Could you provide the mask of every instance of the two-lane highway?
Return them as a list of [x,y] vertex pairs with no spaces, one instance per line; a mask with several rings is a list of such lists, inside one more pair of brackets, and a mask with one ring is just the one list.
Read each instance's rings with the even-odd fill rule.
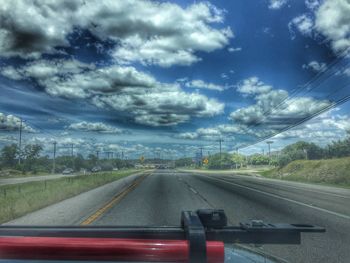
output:
[[[272,245],[264,246],[259,249],[292,262],[349,262],[350,254],[350,190],[335,188],[236,175],[223,175],[195,174],[171,170],[157,170],[150,175],[143,178],[138,177],[122,188],[118,182],[85,193],[70,200],[66,200],[52,208],[48,207],[14,221],[10,224],[55,224],[49,219],[53,217],[56,224],[70,224],[74,222],[78,224],[109,225],[179,225],[181,210],[195,210],[201,208],[223,208],[228,216],[230,223],[235,224],[253,219],[261,219],[267,222],[305,223],[319,225],[325,227],[327,232],[323,234],[303,234],[302,245]],[[87,209],[86,200],[92,199],[94,194],[99,197],[101,202],[95,202],[93,208]],[[61,212],[62,221],[57,221],[55,214]],[[65,209],[72,209],[71,215],[65,213]],[[80,206],[86,207],[78,213]],[[41,222],[40,218],[49,218]]]

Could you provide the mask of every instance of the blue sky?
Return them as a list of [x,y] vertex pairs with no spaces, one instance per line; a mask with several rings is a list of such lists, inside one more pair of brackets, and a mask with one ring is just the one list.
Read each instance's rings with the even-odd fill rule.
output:
[[[177,156],[190,155],[200,146],[205,146],[208,151],[217,152],[217,140],[223,137],[225,150],[231,151],[239,147],[245,153],[260,152],[265,142],[254,146],[254,143],[274,135],[276,149],[299,139],[312,140],[321,145],[332,140],[344,137],[348,127],[350,103],[333,108],[334,103],[350,94],[350,72],[348,50],[350,43],[350,3],[345,0],[299,0],[277,0],[193,1],[88,1],[42,1],[40,5],[21,0],[10,2],[0,1],[2,22],[0,27],[0,144],[6,144],[17,140],[19,117],[25,120],[25,143],[40,143],[49,148],[51,142],[56,141],[62,146],[73,142],[81,152],[92,152],[96,149],[128,152],[132,156],[163,151],[165,155]],[[322,112],[323,114],[292,130],[281,132]]]

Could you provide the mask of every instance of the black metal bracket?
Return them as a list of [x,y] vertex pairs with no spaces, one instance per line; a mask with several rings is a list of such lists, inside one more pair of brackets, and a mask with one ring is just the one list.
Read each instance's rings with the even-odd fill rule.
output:
[[205,241],[221,241],[225,243],[258,244],[301,244],[301,233],[322,233],[326,230],[322,227],[305,224],[276,224],[266,223],[259,220],[254,220],[248,223],[242,223],[237,226],[227,226],[227,219],[223,210],[199,210],[195,212],[186,211],[182,213],[182,227],[177,226],[173,227],[128,226],[12,226],[0,225],[0,236],[35,236],[58,237],[86,237],[148,239],[160,239],[181,240],[188,239],[190,243],[190,257],[196,259],[198,253],[202,254],[206,249]]
[[183,211],[181,217],[181,224],[184,229],[186,237],[189,243],[189,262],[194,263],[201,263],[207,261],[206,244],[206,235],[204,227],[197,213],[192,211]]

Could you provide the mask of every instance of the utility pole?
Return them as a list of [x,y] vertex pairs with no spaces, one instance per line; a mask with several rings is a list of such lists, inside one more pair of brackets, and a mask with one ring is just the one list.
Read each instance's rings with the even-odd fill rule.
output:
[[308,160],[308,154],[307,149],[303,149],[303,151],[305,154],[305,159]]
[[200,166],[202,166],[203,154],[203,147],[198,148],[200,149],[200,158],[199,163],[200,161]]
[[107,159],[110,159],[111,155],[113,159],[113,152],[109,151],[108,151],[106,152],[105,152],[107,156]]
[[274,142],[272,141],[266,141],[266,142],[268,145],[268,152],[270,158],[271,156],[271,144]]
[[75,166],[74,161],[74,144],[71,144],[71,151],[72,165],[72,169],[74,170],[75,169],[74,166]]
[[221,161],[222,149],[222,145],[223,139],[221,138],[218,140],[219,144],[219,149],[220,155],[220,159]]
[[23,122],[22,118],[20,118],[20,122],[19,133],[19,153],[18,164],[21,164],[21,157],[22,153],[21,149],[22,143],[22,132]]
[[57,142],[54,142],[53,145],[54,145],[53,150],[53,167],[52,172],[54,175],[55,171],[56,161],[55,162],[56,154],[56,148]]
[[74,144],[71,144],[71,157],[75,156],[74,155]]
[[220,162],[220,167],[221,169],[222,154],[222,145],[223,139],[220,137],[218,141],[219,143],[219,156],[220,160],[219,158]]

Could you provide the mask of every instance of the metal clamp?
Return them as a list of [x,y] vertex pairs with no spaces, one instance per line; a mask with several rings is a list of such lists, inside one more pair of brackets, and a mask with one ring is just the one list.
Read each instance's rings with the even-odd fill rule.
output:
[[205,229],[197,213],[192,211],[183,211],[181,217],[181,222],[183,229],[184,227],[186,237],[189,243],[189,263],[200,263],[207,262],[206,243],[206,236]]

